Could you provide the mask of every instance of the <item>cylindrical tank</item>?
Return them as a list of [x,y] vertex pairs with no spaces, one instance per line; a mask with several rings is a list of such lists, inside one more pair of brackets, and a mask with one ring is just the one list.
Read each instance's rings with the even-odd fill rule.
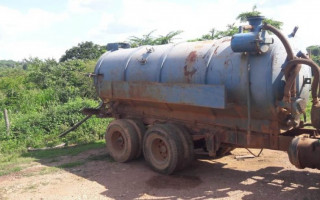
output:
[[[145,82],[173,83],[197,84],[210,85],[224,85],[226,89],[226,101],[229,106],[234,106],[237,112],[246,115],[247,109],[247,98],[248,76],[250,80],[251,106],[252,118],[261,119],[275,119],[277,115],[276,108],[276,102],[282,99],[284,86],[284,77],[282,70],[287,55],[281,42],[274,36],[274,43],[270,45],[269,51],[263,54],[234,53],[230,46],[231,37],[227,37],[217,40],[210,41],[188,42],[156,46],[143,46],[136,48],[119,50],[112,52],[106,52],[100,59],[95,69],[95,74],[103,75],[103,80],[108,81]],[[311,72],[308,66],[303,66],[297,78],[297,87],[298,95],[303,99],[299,106],[305,106],[308,99],[310,84],[303,84],[305,78],[311,78]],[[96,79],[95,83],[98,88],[102,88],[98,81]]]
[[[304,150],[307,154],[319,140],[317,139],[292,140],[294,136],[302,134],[316,137],[315,129],[300,129],[305,125],[300,121],[301,115],[305,113],[311,85],[312,76],[310,66],[314,70],[315,77],[312,83],[313,111],[313,124],[319,124],[316,117],[320,110],[316,91],[320,72],[317,65],[310,61],[306,55],[299,51],[304,49],[297,46],[294,37],[286,37],[275,28],[266,24],[262,24],[263,17],[258,16],[249,19],[250,26],[246,27],[247,32],[241,32],[231,37],[226,37],[216,40],[180,43],[155,46],[143,46],[135,48],[109,51],[102,55],[97,64],[93,75],[95,84],[99,97],[103,100],[99,108],[91,111],[102,117],[114,117],[116,125],[110,124],[107,133],[110,151],[124,155],[126,161],[143,148],[144,156],[149,164],[158,171],[166,173],[171,173],[180,161],[189,159],[194,147],[205,148],[211,157],[217,155],[221,152],[227,152],[236,147],[259,148],[266,148],[278,150],[285,150],[290,147],[289,156],[292,163],[299,167],[314,167],[319,168],[319,162],[315,162],[311,156],[304,160],[305,155],[296,154],[297,150]],[[276,35],[268,35],[268,30]],[[149,130],[143,135],[147,126]]]

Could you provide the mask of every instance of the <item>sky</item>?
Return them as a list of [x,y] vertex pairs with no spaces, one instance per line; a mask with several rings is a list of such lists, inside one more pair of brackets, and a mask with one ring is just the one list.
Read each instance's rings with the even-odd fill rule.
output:
[[235,19],[240,12],[250,11],[255,4],[258,10],[265,16],[283,22],[284,25],[282,29],[284,34],[289,34],[295,26],[300,26],[296,36],[302,41],[305,46],[320,45],[320,29],[318,15],[320,8],[320,1],[316,0],[199,0],[53,0],[0,0],[0,60],[21,60],[25,58],[36,57],[43,59],[50,58],[59,59],[65,51],[81,42],[90,41],[102,45],[112,42],[120,42],[127,41],[130,36],[141,36],[155,30],[154,36],[164,35],[171,31],[180,30],[185,31],[179,36],[180,41],[201,37],[213,28],[224,30],[227,24],[241,25]]

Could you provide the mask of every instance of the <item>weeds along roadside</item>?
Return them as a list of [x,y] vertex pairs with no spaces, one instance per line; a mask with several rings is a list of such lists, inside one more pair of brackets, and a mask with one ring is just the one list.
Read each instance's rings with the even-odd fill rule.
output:
[[[93,117],[83,124],[76,130],[67,135],[65,138],[58,138],[59,133],[63,132],[72,126],[84,117],[79,111],[84,107],[95,107],[99,104],[91,78],[85,77],[85,73],[92,72],[97,60],[73,60],[60,63],[52,59],[42,60],[35,58],[30,58],[14,68],[0,68],[0,156],[3,158],[13,155],[25,153],[29,147],[33,148],[50,147],[63,143],[70,144],[85,144],[95,141],[103,135],[110,119],[98,119]],[[4,108],[8,110],[10,123],[10,132],[7,134],[3,113]]]

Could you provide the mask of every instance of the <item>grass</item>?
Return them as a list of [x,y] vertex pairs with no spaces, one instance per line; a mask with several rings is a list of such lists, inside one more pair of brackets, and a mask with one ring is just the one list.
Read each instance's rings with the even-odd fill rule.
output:
[[42,169],[41,170],[39,173],[39,175],[51,174],[52,173],[59,171],[59,168],[53,167],[46,167]]
[[6,163],[27,163],[35,159],[28,157],[21,157],[21,155],[17,154],[0,154],[0,163],[1,163],[0,165]]
[[4,162],[0,162],[0,176],[7,175],[12,173],[17,172],[22,170],[26,164],[30,164],[31,162],[35,160],[36,159],[30,158],[26,158],[20,157],[16,155],[15,156],[8,158],[6,157],[1,159],[5,161]]
[[38,159],[52,159],[63,156],[74,156],[79,154],[83,152],[88,150],[93,149],[101,148],[105,146],[105,142],[104,140],[100,140],[93,143],[86,144],[82,145],[78,145],[73,147],[62,148],[60,149],[56,149],[42,150],[29,152],[22,155],[24,157],[32,157]]
[[[50,163],[59,161],[59,157],[64,156],[75,156],[81,153],[92,149],[96,149],[105,147],[105,140],[100,140],[95,142],[87,144],[70,147],[58,149],[54,149],[34,151],[22,154],[23,155],[15,154],[5,155],[1,155],[0,160],[0,176],[7,175],[16,172],[20,171],[25,168],[33,162],[42,160]],[[92,160],[109,159],[107,155],[101,156],[91,156],[86,160],[82,161],[78,161],[62,164],[58,166],[54,167],[47,167],[43,168],[40,172],[30,174],[33,175],[39,174],[41,175],[55,172],[60,169],[71,168],[82,165],[88,160]]]
[[19,166],[14,166],[16,167],[11,167],[5,168],[7,167],[1,168],[0,166],[0,176],[6,175],[16,172],[20,171],[23,169]]

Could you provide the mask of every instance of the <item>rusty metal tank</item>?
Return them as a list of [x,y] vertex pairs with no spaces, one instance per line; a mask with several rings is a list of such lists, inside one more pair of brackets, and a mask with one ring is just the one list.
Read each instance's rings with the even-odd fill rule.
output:
[[[278,38],[270,36],[275,40],[267,52],[263,54],[249,53],[236,53],[230,48],[231,37],[222,38],[218,40],[209,41],[189,42],[156,46],[143,46],[136,48],[107,52],[101,57],[95,69],[95,74],[101,75],[100,79],[95,79],[95,84],[99,95],[103,100],[115,98],[142,101],[155,101],[162,103],[187,105],[212,109],[218,115],[234,117],[237,123],[225,122],[220,122],[225,126],[245,128],[246,124],[243,119],[248,118],[248,89],[250,90],[251,118],[259,123],[251,127],[257,131],[262,131],[264,124],[268,125],[268,121],[278,120],[277,102],[283,98],[283,91],[285,82],[282,68],[287,56],[284,48]],[[297,89],[299,97],[299,106],[304,110],[311,86],[304,81],[311,78],[311,71],[308,66],[303,66],[297,79]],[[129,93],[123,96],[112,97],[111,86],[112,81],[117,90]],[[129,91],[139,93],[134,96],[130,96]],[[159,93],[162,88],[165,94]]]
[[[155,46],[143,46],[135,48],[119,49],[119,45],[108,45],[116,48],[105,53],[98,61],[93,74],[95,87],[102,102],[98,109],[89,109],[84,112],[102,117],[112,117],[116,119],[109,124],[106,135],[107,146],[114,159],[120,162],[125,162],[133,159],[142,154],[142,149],[146,160],[153,169],[159,172],[169,174],[192,161],[193,148],[205,148],[211,157],[228,152],[235,147],[262,148],[289,151],[290,161],[298,167],[310,167],[320,169],[320,163],[314,161],[320,151],[313,151],[314,145],[319,143],[319,118],[320,108],[318,84],[320,88],[320,69],[308,56],[301,52],[304,48],[297,45],[294,37],[296,30],[288,36],[284,36],[279,30],[267,24],[262,24],[263,17],[257,16],[249,19],[249,25],[240,28],[238,34],[216,40],[180,43]],[[305,117],[310,88],[312,99],[311,125],[315,127],[307,130],[301,116]],[[308,137],[302,140],[293,137]],[[314,76],[312,80],[311,68]],[[275,34],[270,36],[269,31]]]

